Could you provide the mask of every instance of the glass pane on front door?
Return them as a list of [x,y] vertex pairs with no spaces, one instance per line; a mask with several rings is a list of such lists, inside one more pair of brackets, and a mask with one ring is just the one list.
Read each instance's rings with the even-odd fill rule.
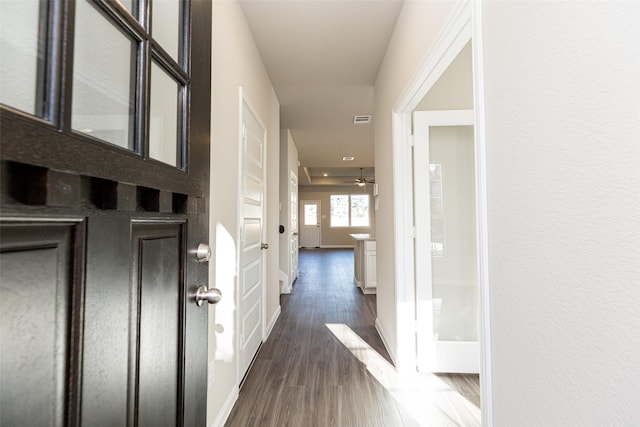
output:
[[39,99],[38,88],[42,82],[44,76],[38,74],[39,64],[43,59],[45,52],[39,46],[40,0],[0,0],[0,101],[4,104],[27,113],[40,116],[43,114],[42,107],[44,99]]
[[137,11],[136,4],[137,0],[118,0],[120,4],[121,4],[133,15],[137,18]]
[[178,149],[178,97],[179,87],[178,83],[161,68],[153,62],[151,73],[151,98],[150,119],[149,152],[150,157],[176,167],[178,163],[177,151]]
[[317,204],[305,204],[304,207],[304,225],[317,225],[318,223],[318,214],[317,210],[318,206]]
[[134,121],[135,81],[132,77],[135,73],[137,44],[107,20],[96,8],[85,0],[78,0],[76,4],[73,83],[72,120],[72,129],[130,150],[134,148]]
[[181,0],[153,0],[152,5],[152,36],[169,55],[178,63],[180,59],[179,53],[182,28]]

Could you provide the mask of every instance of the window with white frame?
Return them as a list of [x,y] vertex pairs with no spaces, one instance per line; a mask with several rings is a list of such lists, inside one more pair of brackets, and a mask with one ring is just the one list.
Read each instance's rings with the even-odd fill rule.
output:
[[345,194],[343,195],[330,195],[330,201],[331,227],[370,227],[370,198],[368,194]]

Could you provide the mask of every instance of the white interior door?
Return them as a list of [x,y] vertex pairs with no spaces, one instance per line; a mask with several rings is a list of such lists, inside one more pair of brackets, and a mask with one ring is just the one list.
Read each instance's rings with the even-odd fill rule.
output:
[[291,170],[290,179],[290,204],[291,222],[290,226],[291,232],[291,242],[290,265],[291,269],[290,276],[290,284],[291,286],[298,276],[298,236],[299,238],[298,229],[298,179],[296,174]]
[[262,341],[264,322],[264,280],[265,274],[264,249],[265,249],[263,223],[265,203],[264,197],[265,179],[264,155],[266,147],[266,130],[247,103],[243,100],[241,123],[242,127],[240,182],[240,210],[241,214],[239,246],[238,308],[239,378],[243,377],[250,365]]
[[473,122],[473,111],[469,110],[447,111],[414,112],[415,145],[414,154],[414,209],[416,232],[416,303],[418,370],[434,372],[478,373],[480,360],[478,338],[478,324],[479,302],[478,298],[475,166]]
[[300,246],[303,247],[320,247],[320,234],[321,230],[320,219],[320,214],[321,210],[320,201],[300,201],[301,207],[300,211],[301,217]]

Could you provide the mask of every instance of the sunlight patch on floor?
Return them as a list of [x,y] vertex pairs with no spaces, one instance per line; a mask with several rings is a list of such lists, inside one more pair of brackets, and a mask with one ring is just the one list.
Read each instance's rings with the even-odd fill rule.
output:
[[223,224],[216,223],[215,263],[210,263],[210,272],[215,267],[215,282],[209,286],[218,288],[222,292],[224,303],[209,308],[209,329],[215,331],[215,341],[209,339],[209,354],[215,351],[215,360],[221,360],[227,363],[233,363],[235,350],[234,335],[235,300],[234,289],[236,285],[236,245],[232,236]]
[[341,343],[362,363],[376,380],[394,397],[396,404],[404,410],[404,421],[407,426],[481,426],[481,410],[470,402],[466,398],[433,374],[423,373],[398,373],[395,368],[349,327],[341,323],[327,323],[326,326]]

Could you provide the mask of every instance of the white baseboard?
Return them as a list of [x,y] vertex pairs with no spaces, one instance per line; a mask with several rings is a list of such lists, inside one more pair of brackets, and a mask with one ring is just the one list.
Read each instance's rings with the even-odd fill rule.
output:
[[338,249],[347,248],[353,249],[354,246],[352,245],[321,245],[320,248],[334,249]]
[[209,427],[223,427],[229,416],[238,397],[239,393],[239,388],[234,385],[222,408],[213,422]]
[[278,318],[281,313],[281,306],[279,305],[275,311],[274,314],[269,322],[265,331],[265,335],[263,338],[263,342],[266,341],[270,334]]
[[281,288],[280,293],[281,294],[291,294],[292,290],[292,289],[287,287],[283,285]]
[[280,281],[280,294],[290,294],[292,291],[292,284],[287,285],[287,283],[285,282]]
[[382,341],[385,348],[389,354],[392,360],[394,365],[396,365],[396,362],[397,358],[395,353],[388,344],[388,342],[387,335],[379,322],[378,318],[376,318],[375,323],[375,327]]
[[286,294],[291,293],[291,288],[290,281],[288,275],[281,270],[279,270],[279,275],[280,293],[282,294]]

